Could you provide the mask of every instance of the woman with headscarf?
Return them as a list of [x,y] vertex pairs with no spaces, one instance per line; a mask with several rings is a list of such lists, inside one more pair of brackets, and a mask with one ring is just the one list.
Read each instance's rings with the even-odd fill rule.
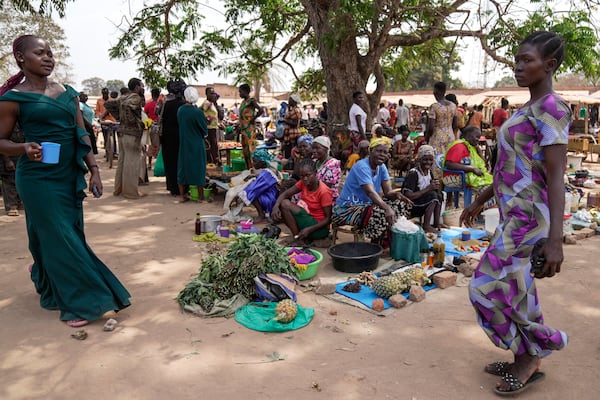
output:
[[317,173],[316,175],[318,180],[324,182],[332,191],[333,201],[335,202],[339,196],[338,188],[342,172],[341,171],[341,164],[339,160],[330,156],[331,141],[328,136],[319,136],[314,139],[312,145],[312,157],[316,164]]
[[181,202],[186,202],[190,200],[189,194],[185,190],[185,186],[196,186],[198,191],[198,201],[203,201],[203,188],[206,182],[206,164],[207,160],[205,140],[208,136],[207,122],[203,110],[195,105],[199,99],[199,95],[196,88],[190,86],[185,89],[184,96],[186,103],[178,109],[177,116],[180,137],[179,144],[177,180],[181,197]]
[[[434,164],[434,151],[432,146],[424,145],[419,148],[416,164],[414,168],[410,169],[404,182],[402,190],[405,196],[412,200],[414,204],[410,216],[413,217],[419,217],[424,216],[423,229],[427,232],[437,232],[441,227],[440,220],[443,195],[440,189],[440,180],[434,179],[431,171]],[[431,222],[433,219],[433,227]]]
[[251,87],[247,84],[243,84],[239,86],[239,95],[243,100],[239,108],[239,121],[242,149],[247,168],[251,168],[251,155],[255,150],[258,143],[256,138],[257,134],[255,124],[256,118],[260,116],[261,112],[261,108],[254,98],[250,96]]
[[166,181],[166,189],[174,196],[181,195],[177,180],[179,148],[179,127],[177,115],[179,107],[185,104],[183,94],[186,87],[184,81],[168,81],[167,86],[168,94],[161,108],[162,131],[161,142]]
[[[427,128],[425,134],[425,138],[428,144],[434,148],[435,154],[442,154],[447,150],[448,146],[455,138],[455,132],[457,128],[457,108],[455,104],[450,101],[445,99],[446,85],[444,82],[435,82],[433,93],[437,103],[432,104],[428,113]],[[433,174],[436,179],[441,179],[442,175],[442,171],[438,168],[434,166]]]
[[280,175],[270,162],[275,157],[265,149],[258,149],[252,155],[253,168],[260,171],[254,180],[249,183],[238,195],[245,205],[252,205],[257,209],[258,217],[254,219],[255,224],[263,222],[267,219],[267,214],[270,214],[279,194],[278,185],[280,179]]
[[312,159],[312,145],[314,140],[313,136],[309,134],[301,135],[297,140],[297,145],[293,150],[292,148],[291,167],[288,162],[288,169],[291,169],[293,171],[291,177],[296,180],[299,180],[299,167],[304,159]]
[[359,161],[350,169],[341,193],[335,204],[333,211],[332,223],[339,226],[344,225],[350,225],[359,227],[366,237],[370,238],[374,243],[378,243],[385,247],[389,247],[390,235],[390,229],[400,215],[408,217],[412,201],[399,192],[393,191],[388,171],[385,163],[389,156],[389,149],[386,142],[382,140],[375,140],[370,145],[370,152],[368,157]]
[[301,104],[300,96],[297,94],[293,94],[289,96],[288,107],[283,119],[285,124],[282,149],[284,158],[288,160],[291,156],[292,149],[296,143],[297,138],[300,136],[300,121],[302,117],[302,113],[299,107]]

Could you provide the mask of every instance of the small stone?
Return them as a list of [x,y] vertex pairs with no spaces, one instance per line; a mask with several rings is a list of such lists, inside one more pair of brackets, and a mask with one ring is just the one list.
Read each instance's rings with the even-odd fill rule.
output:
[[315,291],[316,294],[331,294],[335,293],[336,289],[336,284],[333,282],[320,281]]
[[403,308],[401,307],[407,306],[406,305],[408,301],[407,300],[404,296],[400,294],[398,294],[391,296],[388,300],[388,301],[392,307],[397,308]]
[[103,327],[103,330],[106,331],[113,331],[115,328],[117,324],[117,320],[111,318],[107,320]]
[[435,285],[441,289],[444,289],[456,285],[457,275],[450,271],[443,271],[433,276],[433,281]]
[[596,222],[592,222],[589,227],[589,229],[593,230],[595,231],[598,227],[598,223]]
[[329,315],[336,316],[338,313],[336,309],[330,309],[329,311]]
[[379,312],[383,311],[385,307],[383,299],[379,298],[374,300],[373,300],[371,308],[375,311]]
[[582,228],[582,232],[584,232],[586,236],[586,238],[592,237],[596,234],[595,229],[588,228],[584,228],[583,230]]
[[426,295],[426,294],[425,290],[421,287],[416,285],[412,285],[410,289],[409,295],[409,299],[414,302],[419,302],[425,299]]
[[466,262],[461,264],[457,266],[458,271],[464,275],[466,277],[470,277],[474,274],[473,273],[477,266],[477,264],[475,263]]
[[576,244],[577,242],[577,240],[575,236],[573,235],[566,235],[564,238],[564,243],[567,244]]

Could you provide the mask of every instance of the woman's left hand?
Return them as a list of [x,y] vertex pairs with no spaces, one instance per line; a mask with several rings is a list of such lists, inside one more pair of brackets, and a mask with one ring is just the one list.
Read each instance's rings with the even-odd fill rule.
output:
[[91,176],[89,182],[89,192],[93,194],[93,188],[96,187],[97,192],[97,196],[100,197],[103,193],[103,186],[100,177],[100,175],[97,168],[92,168]]

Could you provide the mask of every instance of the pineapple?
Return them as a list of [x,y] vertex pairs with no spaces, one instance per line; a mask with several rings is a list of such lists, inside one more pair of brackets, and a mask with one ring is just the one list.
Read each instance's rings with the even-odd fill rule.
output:
[[430,282],[425,271],[421,268],[416,267],[391,275],[376,279],[372,286],[373,291],[379,296],[387,299],[392,296],[408,290],[413,285],[417,285],[421,286]]
[[288,323],[294,320],[297,314],[297,306],[295,302],[290,299],[286,299],[281,301],[277,304],[275,312],[277,316],[273,319],[282,323]]

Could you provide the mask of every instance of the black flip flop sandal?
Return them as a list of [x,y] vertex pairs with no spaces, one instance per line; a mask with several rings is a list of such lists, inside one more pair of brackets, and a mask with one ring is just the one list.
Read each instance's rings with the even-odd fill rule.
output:
[[521,393],[531,386],[535,382],[543,380],[545,378],[545,374],[542,372],[536,372],[528,379],[526,383],[523,383],[510,372],[505,372],[502,380],[509,385],[509,390],[499,390],[496,386],[494,389],[495,393],[500,396],[510,396],[515,395]]

